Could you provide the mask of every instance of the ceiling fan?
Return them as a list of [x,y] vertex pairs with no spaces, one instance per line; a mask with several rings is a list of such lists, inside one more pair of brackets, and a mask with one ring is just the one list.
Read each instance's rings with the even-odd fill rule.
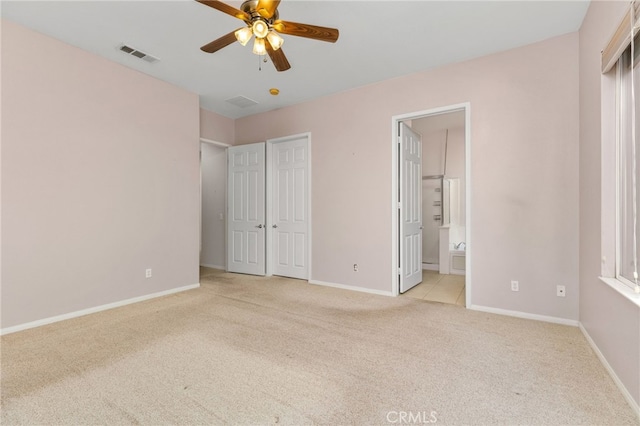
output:
[[280,20],[277,8],[281,0],[248,0],[241,4],[241,9],[237,9],[220,1],[214,0],[195,0],[201,3],[227,14],[235,17],[245,22],[246,26],[231,32],[201,47],[204,52],[213,53],[237,41],[245,46],[254,35],[253,54],[262,55],[268,54],[272,61],[277,71],[285,71],[292,68],[281,48],[284,41],[280,34],[298,36],[328,42],[335,43],[339,36],[339,31],[335,29]]

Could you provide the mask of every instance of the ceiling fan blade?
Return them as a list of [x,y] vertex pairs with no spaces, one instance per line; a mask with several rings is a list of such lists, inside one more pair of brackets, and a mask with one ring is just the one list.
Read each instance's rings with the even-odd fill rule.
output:
[[213,53],[231,44],[236,41],[235,32],[234,30],[226,35],[219,38],[201,47],[200,49],[205,52],[209,53]]
[[246,22],[250,22],[252,17],[245,12],[234,7],[228,5],[220,1],[214,0],[195,0],[201,3],[206,5],[229,15],[233,16]]
[[278,33],[308,38],[328,42],[334,43],[338,40],[339,34],[338,29],[323,27],[280,20],[276,20],[272,26]]
[[275,13],[278,6],[281,0],[259,0],[257,5],[256,10],[263,18],[268,19],[272,18]]
[[289,70],[291,67],[284,53],[281,48],[277,50],[273,49],[268,41],[265,45],[267,51],[275,67],[279,72]]

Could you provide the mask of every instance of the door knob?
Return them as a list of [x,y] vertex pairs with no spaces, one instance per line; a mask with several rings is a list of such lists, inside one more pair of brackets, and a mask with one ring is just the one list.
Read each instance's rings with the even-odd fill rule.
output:
[[262,226],[264,225],[260,224],[255,227],[260,229],[264,227]]
[[275,224],[271,226],[274,228],[278,228],[277,224]]

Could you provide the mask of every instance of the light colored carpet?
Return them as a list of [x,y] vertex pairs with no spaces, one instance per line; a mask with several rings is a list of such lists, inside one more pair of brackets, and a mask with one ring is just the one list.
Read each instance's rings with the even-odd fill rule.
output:
[[638,420],[577,328],[469,311],[459,307],[406,298],[391,298],[311,285],[297,280],[243,276],[203,268],[202,288],[1,337],[2,424],[307,424],[356,425],[399,424],[402,418],[422,424],[434,420],[439,424],[545,424],[638,425]]

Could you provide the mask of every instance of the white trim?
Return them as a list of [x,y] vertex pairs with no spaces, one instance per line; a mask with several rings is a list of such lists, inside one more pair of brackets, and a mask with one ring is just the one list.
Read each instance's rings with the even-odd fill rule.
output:
[[308,198],[307,202],[308,212],[308,241],[309,241],[307,249],[308,263],[308,280],[310,280],[312,276],[312,240],[313,242],[312,233],[312,194],[312,140],[311,132],[306,132],[307,140],[307,153],[308,161],[307,168],[308,178],[307,182]]
[[468,101],[465,105],[465,199],[466,210],[465,213],[465,286],[465,307],[471,306],[472,301],[471,268],[471,251],[468,247],[472,246],[471,235],[471,218],[472,214],[471,203],[472,184],[471,175],[471,156],[472,152],[471,143],[471,105]]
[[398,219],[399,211],[399,148],[399,125],[400,119],[392,116],[391,135],[391,155],[392,165],[391,169],[392,175],[391,212],[392,223],[391,236],[391,256],[392,260],[391,267],[391,291],[393,296],[398,296],[400,283],[399,276],[400,265],[399,264],[399,223]]
[[1,329],[0,330],[0,335],[4,335],[58,322],[61,321],[107,310],[164,296],[170,295],[176,293],[193,289],[200,287],[199,283],[189,285],[168,290],[128,299],[94,307],[60,315]]
[[524,312],[508,310],[477,305],[470,305],[467,309],[483,312],[514,317],[533,320],[578,327],[579,321],[575,320],[528,313]]
[[611,377],[638,418],[640,419],[640,405],[634,399],[617,375],[607,360],[582,324],[579,322],[579,327],[591,347]]
[[202,263],[201,262],[200,266],[210,268],[222,270],[226,270],[226,267],[221,265],[204,264]]
[[225,147],[225,148],[233,146],[229,144],[212,140],[200,137],[200,139],[199,139],[201,143],[206,143],[215,145],[221,147]]
[[361,287],[347,285],[327,282],[315,280],[309,280],[309,284],[324,286],[353,291],[357,291],[365,293],[380,295],[385,296],[396,296],[392,292],[381,290],[370,289]]
[[422,263],[422,270],[426,270],[439,272],[439,264],[430,264]]
[[619,280],[615,278],[605,277],[599,277],[599,279],[605,283],[632,303],[639,307],[640,307],[640,293],[635,293],[633,289]]
[[472,280],[471,255],[472,251],[471,238],[471,138],[471,102],[467,102],[415,112],[392,116],[391,136],[392,184],[391,204],[392,228],[391,232],[392,240],[391,249],[392,262],[391,293],[394,297],[399,295],[399,284],[398,273],[399,269],[398,258],[398,244],[399,240],[398,229],[398,193],[399,189],[398,164],[399,159],[398,150],[398,126],[400,121],[411,119],[417,119],[461,110],[465,110],[465,169],[466,215],[465,228],[466,254],[465,265],[466,275],[465,284],[466,308],[470,307],[472,302]]

